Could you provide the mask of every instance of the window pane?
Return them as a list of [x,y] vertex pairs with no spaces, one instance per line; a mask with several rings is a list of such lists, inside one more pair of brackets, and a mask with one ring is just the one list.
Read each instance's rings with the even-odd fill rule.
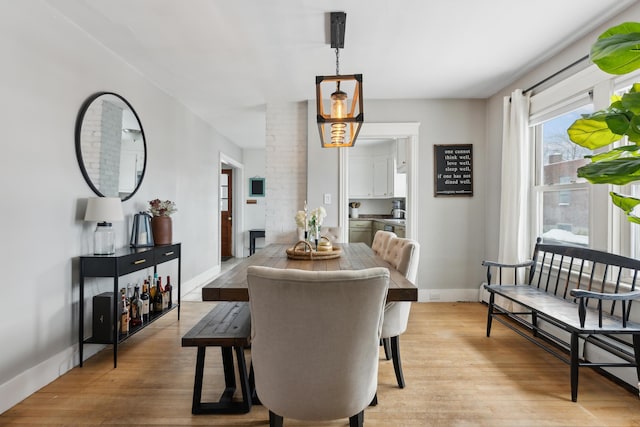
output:
[[584,179],[577,179],[577,169],[590,161],[583,156],[593,153],[592,151],[581,147],[571,142],[568,136],[567,131],[571,124],[583,114],[587,114],[593,112],[593,106],[590,104],[579,109],[552,119],[542,124],[542,162],[543,166],[542,177],[542,185],[560,184],[578,182],[584,182]]
[[536,127],[539,136],[537,149],[541,160],[537,164],[538,181],[542,191],[542,206],[538,207],[542,216],[539,220],[538,226],[544,242],[549,243],[588,246],[589,242],[589,188],[584,179],[577,179],[577,169],[591,161],[583,157],[593,153],[577,145],[570,141],[567,130],[581,115],[593,112],[593,106],[589,104],[578,109],[558,116],[541,124]]
[[589,189],[566,189],[558,191],[545,191],[543,197],[543,241],[546,243],[566,243],[583,246],[588,246],[589,242]]

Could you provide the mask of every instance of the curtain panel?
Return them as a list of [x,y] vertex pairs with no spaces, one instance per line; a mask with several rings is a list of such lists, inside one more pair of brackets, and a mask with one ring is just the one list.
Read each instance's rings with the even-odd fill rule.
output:
[[[516,263],[530,258],[531,254],[529,231],[530,207],[531,152],[529,122],[529,95],[524,95],[522,89],[512,92],[511,97],[504,97],[501,181],[500,221],[499,236],[499,261],[505,263]],[[518,277],[519,284],[524,277]]]

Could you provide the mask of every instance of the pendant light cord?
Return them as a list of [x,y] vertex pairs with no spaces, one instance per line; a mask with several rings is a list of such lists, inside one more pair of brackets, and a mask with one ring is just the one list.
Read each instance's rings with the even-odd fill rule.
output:
[[337,48],[335,49],[336,55],[336,75],[339,75],[339,48]]

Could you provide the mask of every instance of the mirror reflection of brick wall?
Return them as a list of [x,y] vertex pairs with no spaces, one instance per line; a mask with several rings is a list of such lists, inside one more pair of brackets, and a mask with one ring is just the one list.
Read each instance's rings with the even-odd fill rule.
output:
[[118,195],[119,191],[120,157],[122,140],[122,108],[105,100],[102,104],[101,127],[100,164],[100,190],[102,194],[116,196]]
[[97,185],[99,191],[106,196],[118,196],[120,153],[122,137],[122,108],[107,101],[92,103],[85,113],[82,128],[82,143],[83,163],[91,181]]

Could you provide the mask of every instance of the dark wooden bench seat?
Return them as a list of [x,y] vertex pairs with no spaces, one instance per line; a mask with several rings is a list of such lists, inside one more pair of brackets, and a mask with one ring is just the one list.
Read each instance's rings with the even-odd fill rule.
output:
[[[571,389],[571,400],[577,401],[578,369],[584,366],[599,368],[624,367],[635,367],[637,376],[640,380],[640,322],[636,319],[630,321],[632,301],[640,298],[640,291],[636,290],[636,283],[640,269],[640,261],[610,253],[579,247],[543,244],[538,239],[531,261],[510,265],[487,261],[482,262],[487,268],[487,283],[483,286],[489,293],[488,313],[486,335],[490,336],[492,321],[495,319],[566,363],[570,365]],[[586,343],[607,351],[613,356],[605,361],[588,360],[585,356]],[[518,270],[524,278],[523,283],[517,284]]]
[[[197,355],[195,373],[192,409],[192,414],[231,413],[248,413],[255,402],[252,371],[248,376],[244,349],[250,346],[251,324],[249,305],[247,302],[220,302],[191,329],[182,339],[182,347],[197,347]],[[218,402],[201,402],[206,347],[221,347],[225,382],[225,390]],[[242,392],[242,401],[232,401],[236,388],[236,380],[234,368],[233,355],[235,349],[239,380]]]

